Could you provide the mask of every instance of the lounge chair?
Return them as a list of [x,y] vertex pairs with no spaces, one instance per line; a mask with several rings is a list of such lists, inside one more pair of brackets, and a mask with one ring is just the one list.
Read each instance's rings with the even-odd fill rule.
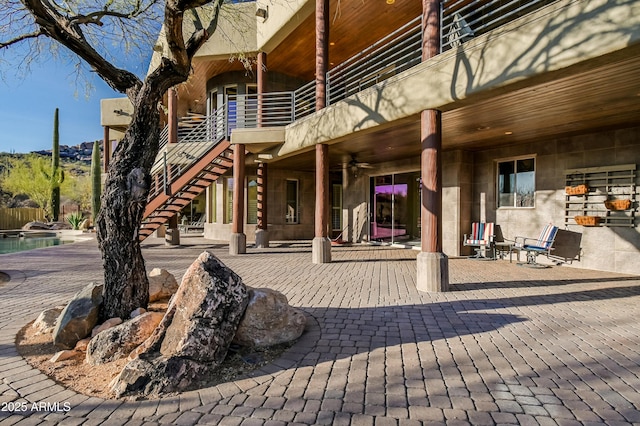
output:
[[[471,234],[464,234],[463,246],[468,246],[475,247],[476,254],[470,258],[479,259],[495,259],[495,255],[493,247],[494,231],[494,223],[473,222],[472,225],[472,229]],[[490,253],[490,257],[484,256],[482,252],[487,250],[488,249]]]
[[526,251],[527,261],[526,263],[518,263],[518,265],[525,266],[543,268],[550,267],[548,266],[537,263],[537,256],[542,254],[549,258],[553,249],[553,244],[559,228],[550,224],[544,227],[538,238],[532,238],[517,236],[515,238],[515,242],[514,249],[519,251]]
[[196,221],[191,221],[190,223],[184,224],[179,225],[178,229],[179,227],[180,232],[185,233],[201,231],[204,231],[205,215],[201,215]]

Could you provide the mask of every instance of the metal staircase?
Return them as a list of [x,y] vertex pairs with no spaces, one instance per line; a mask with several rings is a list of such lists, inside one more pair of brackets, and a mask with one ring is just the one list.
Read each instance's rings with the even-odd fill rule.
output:
[[151,170],[152,184],[143,218],[143,222],[139,231],[139,238],[141,242],[179,212],[230,168],[233,163],[233,152],[230,148],[224,115],[224,108],[220,108],[215,114],[207,117],[199,116],[180,120],[178,143],[167,143],[165,130],[161,135],[161,149]]

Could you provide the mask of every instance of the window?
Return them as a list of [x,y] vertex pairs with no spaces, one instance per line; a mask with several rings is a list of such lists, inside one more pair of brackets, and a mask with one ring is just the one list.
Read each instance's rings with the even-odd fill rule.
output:
[[286,209],[285,224],[295,224],[299,223],[298,185],[298,180],[286,180]]
[[257,224],[257,218],[258,214],[257,205],[257,199],[258,189],[257,176],[248,176],[247,193],[247,224]]
[[225,190],[224,195],[225,195],[224,199],[225,207],[224,211],[225,213],[224,219],[224,223],[232,223],[233,217],[233,192],[234,178],[226,178],[225,183]]
[[498,169],[497,186],[498,198],[497,196],[498,207],[534,207],[535,195],[535,158],[519,158],[515,159],[498,162]]
[[338,232],[342,232],[342,185],[338,184],[332,184],[332,194],[331,217],[332,231]]
[[217,186],[216,182],[212,182],[209,188],[208,196],[207,215],[207,219],[209,223],[215,223],[218,221],[217,216]]

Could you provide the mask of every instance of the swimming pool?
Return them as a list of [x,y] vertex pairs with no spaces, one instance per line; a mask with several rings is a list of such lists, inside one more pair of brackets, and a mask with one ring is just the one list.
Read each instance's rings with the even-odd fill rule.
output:
[[63,239],[57,236],[53,236],[49,237],[12,237],[0,238],[0,254],[4,254],[13,253],[35,249],[71,243],[78,241],[71,239]]

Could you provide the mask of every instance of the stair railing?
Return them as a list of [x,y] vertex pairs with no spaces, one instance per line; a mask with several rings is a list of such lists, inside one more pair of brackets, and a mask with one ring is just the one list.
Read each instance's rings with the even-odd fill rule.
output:
[[164,143],[163,149],[157,157],[151,171],[152,179],[151,188],[149,194],[149,200],[162,193],[169,195],[171,184],[188,170],[201,158],[221,141],[228,137],[228,132],[225,126],[225,106],[221,106],[211,116],[195,116],[181,122],[184,136],[180,137],[179,142],[174,144]]

